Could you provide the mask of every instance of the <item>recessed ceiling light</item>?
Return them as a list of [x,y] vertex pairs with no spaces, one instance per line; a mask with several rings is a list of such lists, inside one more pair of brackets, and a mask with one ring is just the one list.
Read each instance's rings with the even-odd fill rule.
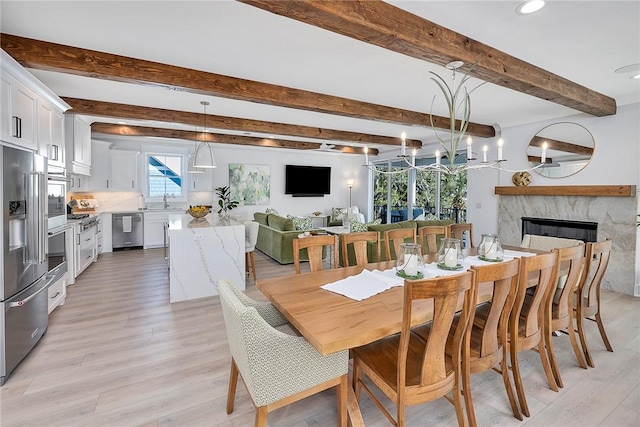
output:
[[637,74],[631,77],[633,79],[640,79],[640,74]]
[[615,70],[615,73],[621,74],[623,73],[627,73],[636,72],[640,71],[640,63],[634,63],[636,64],[632,64],[625,66],[621,67]]
[[545,1],[541,0],[531,0],[523,3],[518,6],[516,10],[517,14],[530,14],[535,12],[541,9],[545,6]]

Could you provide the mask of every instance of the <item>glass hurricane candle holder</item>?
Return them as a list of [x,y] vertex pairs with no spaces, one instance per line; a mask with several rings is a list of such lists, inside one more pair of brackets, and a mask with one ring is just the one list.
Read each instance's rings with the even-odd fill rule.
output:
[[504,260],[504,252],[498,237],[497,234],[482,234],[482,238],[480,243],[478,247],[478,258],[485,261],[493,261],[498,262]]
[[424,266],[424,262],[421,251],[421,245],[412,243],[402,243],[398,254],[397,255],[396,266],[397,274],[402,277],[412,279],[418,279],[423,277],[422,271]]
[[461,246],[461,242],[459,239],[445,238],[441,240],[441,246],[437,255],[437,266],[442,269],[451,270],[461,270],[463,267],[462,263],[463,257]]

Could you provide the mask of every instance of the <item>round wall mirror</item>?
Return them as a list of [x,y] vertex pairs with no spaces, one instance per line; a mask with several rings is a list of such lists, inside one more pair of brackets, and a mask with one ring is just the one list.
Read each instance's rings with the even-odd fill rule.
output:
[[[576,123],[566,122],[561,122],[546,126],[532,138],[527,149],[528,160],[531,167],[540,165],[544,153],[544,165],[533,170],[541,175],[552,178],[560,178],[572,175],[583,169],[591,160],[595,146],[593,135],[584,127]],[[542,147],[546,144],[547,148],[545,154]]]

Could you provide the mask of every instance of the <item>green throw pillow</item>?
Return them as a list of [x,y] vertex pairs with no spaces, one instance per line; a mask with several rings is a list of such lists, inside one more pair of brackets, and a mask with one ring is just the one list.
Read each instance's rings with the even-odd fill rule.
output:
[[381,223],[381,219],[377,219],[371,222],[367,223],[362,223],[354,219],[350,219],[349,221],[350,227],[350,232],[364,232],[368,231],[368,229],[369,225],[373,225],[373,226],[382,224]]
[[331,216],[330,217],[329,222],[331,223],[341,221],[345,218],[346,214],[347,208],[332,208]]
[[286,216],[293,221],[293,223],[295,230],[301,230],[305,231],[313,229],[312,228],[312,218],[297,217],[290,215]]

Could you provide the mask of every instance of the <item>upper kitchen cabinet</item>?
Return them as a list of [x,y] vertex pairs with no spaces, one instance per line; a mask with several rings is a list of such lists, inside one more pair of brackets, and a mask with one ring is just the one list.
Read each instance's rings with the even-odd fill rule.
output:
[[137,191],[138,187],[137,165],[139,152],[123,150],[111,150],[110,156],[111,164],[111,177],[114,190],[123,191]]
[[42,99],[38,99],[37,106],[37,130],[38,152],[42,155],[48,158],[49,171],[56,169],[59,171],[66,167],[65,158],[64,119],[64,114]]
[[214,188],[213,183],[213,168],[203,168],[203,173],[189,174],[189,176],[191,183],[189,191],[194,192],[212,192]]
[[91,175],[91,128],[89,123],[76,115],[67,115],[65,118],[65,128],[67,168],[68,173],[83,175]]
[[[2,49],[0,65],[1,69],[0,82],[0,138],[5,142],[39,152],[46,156],[49,151],[49,146],[52,136],[52,123],[54,110],[61,113],[70,108],[65,102],[16,62],[16,61]],[[40,115],[42,106],[42,118]],[[41,143],[40,137],[44,138]]]

